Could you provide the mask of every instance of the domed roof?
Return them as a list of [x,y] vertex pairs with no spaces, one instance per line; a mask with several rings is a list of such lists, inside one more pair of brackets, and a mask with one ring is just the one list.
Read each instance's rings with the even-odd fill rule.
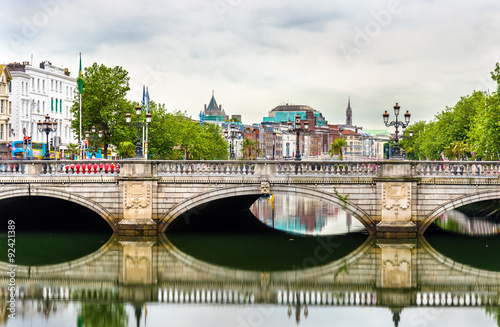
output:
[[271,110],[271,112],[290,111],[294,112],[303,111],[317,112],[318,111],[309,106],[305,105],[294,105],[286,104],[284,105],[280,105]]

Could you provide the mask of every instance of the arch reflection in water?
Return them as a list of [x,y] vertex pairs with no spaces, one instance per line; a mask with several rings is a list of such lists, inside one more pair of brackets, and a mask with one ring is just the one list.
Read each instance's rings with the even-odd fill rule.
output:
[[442,229],[448,231],[461,234],[475,236],[500,235],[500,222],[493,219],[484,217],[480,218],[472,217],[458,210],[450,210],[435,221],[435,224]]
[[271,194],[270,196],[262,197],[257,200],[250,208],[251,212],[263,223],[278,230],[307,235],[328,235],[343,234],[351,232],[361,232],[366,229],[359,221],[349,213],[334,204],[307,197],[300,197],[290,194]]

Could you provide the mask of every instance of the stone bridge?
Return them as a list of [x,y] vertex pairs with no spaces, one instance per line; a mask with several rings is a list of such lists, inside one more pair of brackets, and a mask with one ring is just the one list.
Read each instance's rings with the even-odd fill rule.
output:
[[[48,266],[16,266],[16,285],[19,298],[119,300],[139,302],[206,303],[235,304],[248,303],[267,303],[281,305],[375,306],[392,307],[429,306],[500,306],[500,272],[480,269],[446,258],[435,250],[422,236],[410,239],[378,239],[372,235],[358,248],[348,255],[322,265],[318,251],[312,250],[311,257],[316,259],[318,264],[301,269],[280,271],[251,271],[219,266],[196,258],[180,251],[165,235],[137,238],[115,235],[96,252],[72,261]],[[7,263],[0,262],[0,297],[8,297],[9,272],[11,266]],[[318,248],[326,249],[324,243],[318,242]]]
[[366,161],[185,161],[80,161],[0,161],[0,200],[23,196],[44,196],[67,200],[91,209],[107,221],[113,230],[122,234],[149,235],[165,231],[174,220],[190,209],[200,210],[211,202],[219,199],[287,193],[315,198],[341,206],[359,220],[371,234],[410,237],[423,233],[433,221],[447,211],[470,203],[500,198],[500,185],[499,180],[500,162]]

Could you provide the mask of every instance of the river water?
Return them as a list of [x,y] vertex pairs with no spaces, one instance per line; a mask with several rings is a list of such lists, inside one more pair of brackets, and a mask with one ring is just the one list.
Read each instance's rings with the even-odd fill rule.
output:
[[[252,326],[500,326],[500,244],[498,218],[494,215],[470,208],[444,214],[424,236],[417,239],[377,239],[367,234],[361,224],[341,208],[311,199],[277,195],[259,199],[248,211],[235,213],[235,219],[249,219],[260,226],[249,231],[235,230],[222,233],[179,230],[153,237],[129,238],[103,232],[37,231],[15,230],[15,261],[13,265],[8,263],[9,236],[7,232],[0,234],[1,271],[0,290],[0,326]],[[15,269],[15,315],[11,314],[9,287],[11,270]]]

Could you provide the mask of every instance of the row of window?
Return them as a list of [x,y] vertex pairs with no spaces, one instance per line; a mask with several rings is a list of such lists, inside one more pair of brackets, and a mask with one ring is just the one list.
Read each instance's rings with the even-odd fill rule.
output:
[[[50,80],[51,82],[51,91],[63,93],[64,88],[65,96],[67,98],[72,98],[75,90],[75,87],[67,85],[63,87],[63,81]],[[45,84],[46,84],[44,79],[36,78],[32,78],[32,83],[31,90],[36,91],[40,93],[46,93],[46,88]],[[29,91],[29,86],[28,82],[21,81],[21,95],[29,95],[30,89]],[[9,86],[9,92],[12,93],[11,83]]]
[[[63,99],[51,98],[51,108],[50,112],[55,113],[63,113]],[[31,107],[32,112],[46,114],[45,101],[31,101]],[[29,116],[30,105],[29,101],[26,100],[21,102],[21,112],[22,116]],[[64,113],[66,118],[70,117],[69,107],[67,104],[64,109],[66,109]]]

